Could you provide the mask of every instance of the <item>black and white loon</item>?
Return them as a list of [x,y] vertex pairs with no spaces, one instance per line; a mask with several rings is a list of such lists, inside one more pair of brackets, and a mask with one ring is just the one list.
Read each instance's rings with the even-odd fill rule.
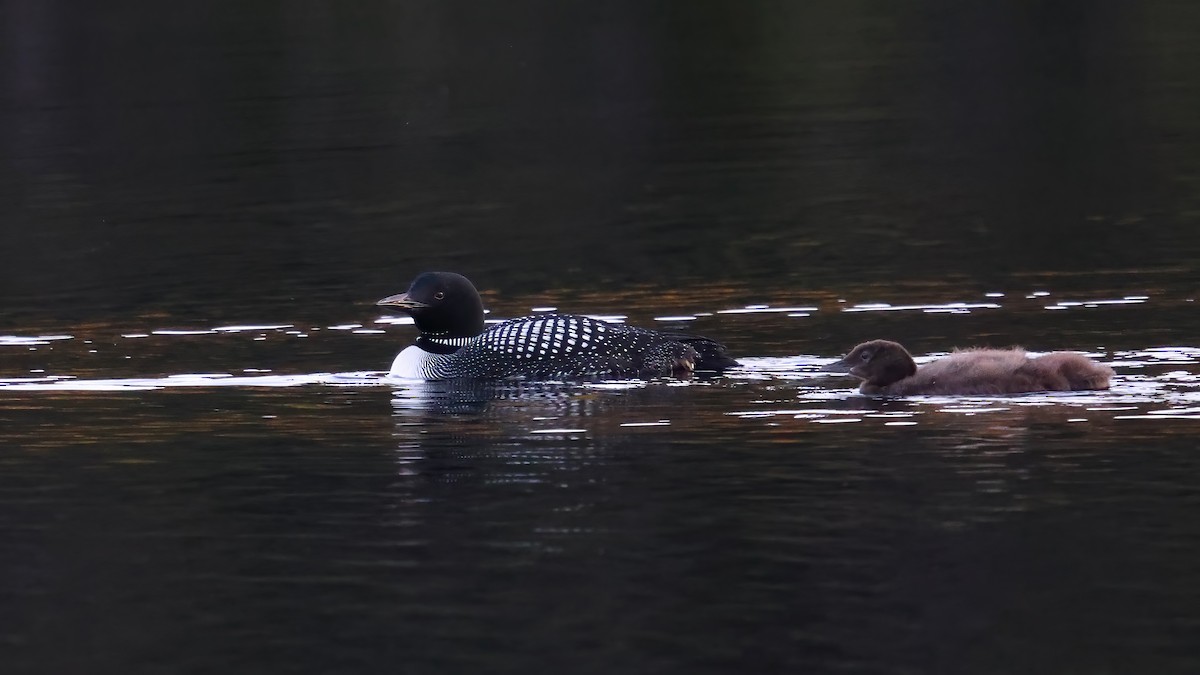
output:
[[378,300],[377,306],[396,308],[412,316],[420,334],[415,344],[401,351],[388,371],[391,376],[428,380],[463,378],[499,379],[519,377],[529,379],[637,378],[688,375],[695,371],[718,372],[737,364],[719,343],[707,338],[676,333],[665,333],[617,324],[578,315],[549,314],[513,319],[485,329],[483,303],[474,285],[463,275],[446,272],[426,272],[417,277],[406,292]]

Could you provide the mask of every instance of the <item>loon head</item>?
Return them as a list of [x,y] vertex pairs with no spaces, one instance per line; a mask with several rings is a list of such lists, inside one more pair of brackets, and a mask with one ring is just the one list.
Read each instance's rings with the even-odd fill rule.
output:
[[412,316],[417,327],[423,333],[455,338],[476,336],[484,331],[484,312],[481,298],[473,284],[465,276],[448,272],[425,272],[415,278],[405,293],[390,296],[378,301],[377,306],[396,308]]
[[823,371],[848,373],[868,384],[881,387],[886,386],[915,374],[917,369],[915,363],[907,350],[900,344],[885,340],[875,340],[857,345],[843,360],[821,367]]

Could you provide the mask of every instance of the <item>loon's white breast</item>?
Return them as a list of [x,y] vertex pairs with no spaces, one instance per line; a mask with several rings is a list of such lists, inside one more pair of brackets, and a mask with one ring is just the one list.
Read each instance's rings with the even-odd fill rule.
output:
[[395,358],[388,373],[389,377],[395,377],[426,380],[426,364],[431,360],[432,354],[413,344],[401,351]]

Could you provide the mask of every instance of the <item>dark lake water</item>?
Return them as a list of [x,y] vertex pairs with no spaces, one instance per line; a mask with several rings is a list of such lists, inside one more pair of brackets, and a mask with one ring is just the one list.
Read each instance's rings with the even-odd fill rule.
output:
[[[1003,4],[844,2],[643,3],[453,2],[98,4],[21,0],[0,3],[0,658],[5,673],[721,672],[1180,673],[1200,671],[1200,269],[1200,6],[1184,1]],[[744,365],[719,379],[683,382],[413,384],[386,380],[382,372],[415,331],[372,306],[425,269],[459,270],[479,284],[494,319],[547,308],[708,335],[725,342]],[[876,336],[901,340],[923,359],[957,347],[1022,345],[1033,351],[1080,350],[1115,367],[1112,391],[994,398],[867,399],[817,366]]]

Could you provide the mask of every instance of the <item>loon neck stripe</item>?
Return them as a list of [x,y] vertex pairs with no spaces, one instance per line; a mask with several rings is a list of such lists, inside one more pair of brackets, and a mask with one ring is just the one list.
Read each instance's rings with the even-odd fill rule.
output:
[[428,333],[422,333],[419,338],[422,339],[444,345],[457,346],[466,346],[479,336],[465,337],[450,337],[443,335]]
[[450,338],[440,337],[423,334],[418,337],[416,342],[417,346],[428,352],[439,354],[450,354],[454,353],[467,344],[473,338]]

